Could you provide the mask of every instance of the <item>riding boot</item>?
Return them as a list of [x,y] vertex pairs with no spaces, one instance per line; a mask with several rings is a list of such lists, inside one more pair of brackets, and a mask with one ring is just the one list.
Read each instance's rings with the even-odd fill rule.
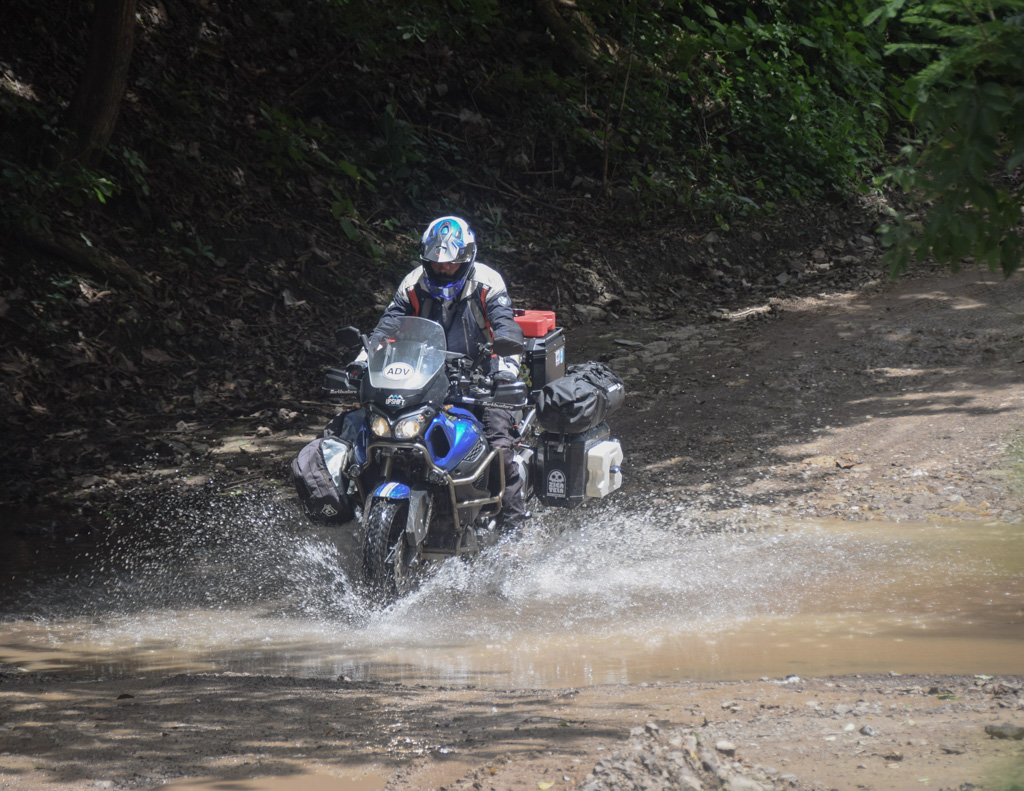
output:
[[499,515],[499,527],[505,533],[521,527],[528,516],[524,503],[523,492],[523,481],[521,475],[520,465],[515,459],[515,454],[511,449],[501,448],[505,471],[505,489],[502,499],[502,509]]

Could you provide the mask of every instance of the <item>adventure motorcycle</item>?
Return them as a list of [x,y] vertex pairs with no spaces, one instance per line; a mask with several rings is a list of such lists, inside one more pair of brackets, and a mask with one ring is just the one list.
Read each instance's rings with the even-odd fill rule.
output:
[[[518,441],[514,454],[523,480],[524,502],[534,498],[547,506],[574,507],[589,497],[603,497],[621,486],[622,449],[603,419],[621,403],[625,393],[621,381],[599,362],[565,370],[562,328],[554,328],[554,313],[518,310],[517,322],[530,338],[500,338],[481,346],[473,359],[446,350],[445,330],[437,323],[420,317],[404,317],[375,348],[354,327],[339,331],[339,342],[360,342],[367,353],[366,370],[357,387],[362,408],[346,415],[335,431],[304,449],[293,466],[296,483],[310,517],[327,514],[316,495],[328,475],[340,502],[327,506],[336,514],[361,507],[363,528],[362,569],[370,593],[385,602],[410,590],[418,570],[453,556],[473,555],[496,538],[495,524],[505,487],[505,469],[500,449],[489,447],[474,409],[485,406],[509,410],[514,416]],[[488,373],[491,355],[523,355],[522,381],[496,383]],[[345,370],[328,369],[323,388],[335,394],[356,389]]]

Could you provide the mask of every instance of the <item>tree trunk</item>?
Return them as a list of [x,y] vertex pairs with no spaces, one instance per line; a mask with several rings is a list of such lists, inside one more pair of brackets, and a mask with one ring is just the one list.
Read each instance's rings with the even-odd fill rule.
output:
[[126,85],[128,70],[134,44],[136,0],[95,0],[94,13],[87,62],[66,116],[67,125],[74,134],[71,154],[87,164],[94,163],[106,149],[115,127]]
[[593,70],[599,74],[604,74],[604,68],[598,58],[598,37],[592,23],[583,12],[576,9],[575,5],[568,8],[568,20],[560,12],[558,0],[535,0],[535,7],[540,18],[548,28],[556,41],[568,51],[576,62]]

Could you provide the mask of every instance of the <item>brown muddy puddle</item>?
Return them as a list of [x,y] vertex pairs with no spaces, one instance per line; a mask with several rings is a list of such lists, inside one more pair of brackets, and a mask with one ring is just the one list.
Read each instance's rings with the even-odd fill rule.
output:
[[658,524],[626,514],[607,514],[589,524],[502,545],[471,564],[448,563],[411,595],[385,609],[370,606],[352,588],[344,543],[312,534],[297,537],[272,527],[248,543],[198,540],[173,552],[135,547],[117,570],[43,582],[7,607],[0,625],[0,671],[67,674],[98,678],[145,674],[227,672],[511,688],[891,672],[1010,674],[1024,672],[1024,529],[1000,523],[811,523],[750,532],[704,534],[683,522]]
[[290,777],[254,777],[247,775],[240,775],[236,777],[202,779],[198,780],[174,782],[160,786],[161,791],[380,791],[386,787],[387,778],[385,774],[371,771],[342,774],[327,774],[326,769],[317,773],[300,773]]

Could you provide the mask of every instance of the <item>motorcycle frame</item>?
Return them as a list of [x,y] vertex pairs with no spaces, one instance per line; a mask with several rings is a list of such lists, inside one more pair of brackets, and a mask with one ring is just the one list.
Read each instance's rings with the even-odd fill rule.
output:
[[[366,446],[366,458],[381,462],[381,477],[383,481],[377,488],[391,481],[395,452],[408,451],[422,459],[428,471],[428,480],[433,479],[437,485],[446,485],[451,508],[453,524],[458,541],[454,554],[472,550],[472,547],[463,549],[463,538],[466,529],[459,514],[460,510],[477,509],[468,521],[471,522],[481,515],[489,517],[497,515],[505,488],[505,473],[503,460],[498,448],[490,448],[470,473],[460,477],[452,477],[448,471],[434,464],[425,445],[419,442],[387,442],[375,441]],[[486,474],[489,482],[493,474],[490,468],[496,464],[499,485],[497,494],[458,502],[458,487],[470,486],[477,479]],[[364,508],[369,508],[374,496],[365,497],[361,483],[357,478],[357,486],[364,501]],[[407,517],[406,532],[416,533],[411,508]],[[410,496],[386,498],[410,500]],[[432,552],[429,554],[449,554]],[[421,537],[416,543],[423,542]]]

